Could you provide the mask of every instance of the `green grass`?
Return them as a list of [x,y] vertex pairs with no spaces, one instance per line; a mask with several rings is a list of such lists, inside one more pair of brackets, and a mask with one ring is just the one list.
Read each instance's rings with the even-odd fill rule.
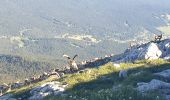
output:
[[[44,100],[106,100],[157,100],[163,100],[163,99],[159,94],[159,93],[154,92],[146,94],[148,95],[143,95],[135,90],[137,82],[148,82],[152,80],[153,79],[157,79],[165,81],[170,81],[170,80],[164,79],[160,77],[154,76],[153,73],[159,72],[163,70],[168,69],[170,65],[170,62],[165,61],[161,59],[157,60],[148,60],[138,61],[133,64],[134,63],[122,63],[120,68],[118,68],[114,67],[112,63],[109,63],[105,65],[98,68],[91,68],[86,71],[82,73],[68,74],[64,77],[58,80],[62,83],[67,83],[69,84],[67,88],[66,89],[66,94],[68,95],[56,96],[49,96]],[[18,89],[11,91],[15,94],[15,98],[23,95],[30,95],[29,92],[31,89],[42,84],[43,84],[48,81],[52,81],[54,79],[47,79],[47,80],[28,86]],[[118,76],[119,71],[127,68],[128,72],[128,77],[124,79],[120,79]],[[120,85],[122,86],[115,91],[112,90],[113,86],[117,86]],[[141,74],[137,74],[135,73],[140,73]]]

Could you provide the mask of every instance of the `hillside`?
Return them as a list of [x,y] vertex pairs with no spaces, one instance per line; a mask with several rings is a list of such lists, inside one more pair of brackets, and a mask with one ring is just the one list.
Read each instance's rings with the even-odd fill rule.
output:
[[103,57],[108,54],[118,54],[122,53],[125,49],[129,47],[129,42],[139,43],[140,42],[147,42],[153,39],[153,35],[163,33],[165,37],[169,36],[169,30],[170,0],[138,0],[138,3],[134,0],[121,1],[119,0],[109,0],[105,1],[101,0],[38,0],[0,0],[0,43],[1,41],[0,50],[0,54],[23,56],[30,56],[37,59],[56,60],[58,64],[63,65],[64,61],[61,56],[64,54],[74,55],[76,53],[80,55],[79,58],[80,61],[97,57]]
[[0,84],[2,85],[4,83],[12,83],[18,81],[22,81],[27,78],[34,76],[40,75],[41,74],[45,71],[51,70],[52,69],[56,67],[55,64],[56,63],[50,62],[46,62],[38,61],[33,59],[31,60],[32,59],[27,59],[19,56],[9,55],[0,55]]
[[[122,63],[120,67],[116,68],[112,63],[107,64],[98,68],[93,68],[89,69],[82,73],[69,74],[62,78],[58,80],[55,79],[57,78],[48,78],[47,80],[27,86],[22,87],[18,89],[15,89],[9,92],[9,93],[13,95],[6,95],[7,97],[3,96],[0,98],[9,98],[8,96],[10,96],[10,98],[20,98],[25,99],[23,100],[30,98],[31,100],[35,100],[39,99],[44,98],[44,100],[85,100],[83,99],[90,100],[97,99],[102,100],[106,99],[111,100],[121,100],[125,99],[130,100],[165,100],[165,95],[169,95],[167,94],[163,94],[163,91],[167,92],[168,90],[156,91],[156,92],[152,90],[159,90],[159,86],[165,86],[161,89],[167,88],[167,86],[163,84],[157,86],[157,83],[153,83],[155,84],[155,88],[151,89],[146,95],[142,95],[142,93],[137,91],[138,84],[145,82],[147,83],[153,80],[153,79],[168,82],[170,82],[169,78],[165,78],[162,76],[157,75],[153,74],[156,73],[169,69],[170,63],[166,61],[162,60],[153,60],[151,61],[144,61],[136,62],[135,64],[129,63]],[[119,71],[124,69],[129,69],[128,72],[128,77],[124,78],[120,78],[119,75]],[[65,87],[65,83],[66,81],[68,85],[64,89],[64,93],[61,87]],[[53,82],[58,82],[54,85]],[[43,97],[47,96],[46,98]]]
[[0,100],[83,100],[170,100],[170,0],[87,0],[0,0]]
[[169,51],[169,47],[170,39],[166,39],[164,40],[155,42],[151,42],[144,44],[135,46],[130,49],[127,49],[122,55],[116,56],[107,57],[101,60],[97,60],[79,67],[79,71],[70,73],[66,71],[65,76],[61,75],[60,70],[55,73],[51,72],[49,76],[45,76],[42,80],[36,79],[32,81],[28,80],[29,83],[22,85],[22,83],[15,83],[14,87],[19,86],[11,90],[8,89],[2,92],[5,94],[1,96],[0,99],[5,100],[10,98],[15,100],[16,99],[22,99],[35,100],[39,99],[50,100],[92,100],[96,99],[101,100],[107,99],[108,100],[170,100],[170,81],[169,76],[170,78],[170,72]]

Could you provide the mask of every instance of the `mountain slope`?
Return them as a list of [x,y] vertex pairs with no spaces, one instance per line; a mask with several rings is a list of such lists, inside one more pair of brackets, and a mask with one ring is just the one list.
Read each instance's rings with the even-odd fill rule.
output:
[[[164,57],[168,57],[169,53],[169,47],[165,44],[169,44],[169,39],[144,44],[131,48],[127,54],[127,50],[121,55],[117,56],[107,57],[103,59],[91,62],[84,65],[79,66],[81,69],[76,72],[72,72],[70,73],[66,70],[64,71],[66,75],[62,76],[60,71],[55,71],[58,73],[51,72],[50,75],[39,81],[33,80],[31,83],[23,85],[19,88],[14,89],[11,91],[5,92],[4,90],[5,95],[0,98],[0,99],[9,98],[36,100],[38,99],[53,100],[57,99],[66,100],[79,100],[88,99],[86,100],[97,99],[101,100],[106,99],[110,100],[114,99],[119,100],[125,99],[140,100],[169,100],[170,82],[169,75],[170,69],[169,71],[170,62]],[[131,57],[134,58],[134,56],[130,56],[135,53],[133,51],[138,51],[135,55],[142,52],[142,56],[138,56],[140,59],[131,59]],[[158,55],[157,51],[161,52],[162,56]],[[123,59],[120,63],[120,58]],[[127,60],[128,57],[131,60]],[[106,63],[100,63],[104,61]]]
[[[52,59],[59,59],[58,63],[64,64],[61,58],[62,54],[68,54],[73,55],[76,53],[80,54],[80,60],[91,59],[97,56],[104,56],[111,53],[116,54],[122,53],[128,46],[130,41],[137,41],[146,42],[151,40],[154,34],[160,34],[159,27],[165,27],[169,24],[170,6],[169,8],[170,1],[164,0],[139,0],[136,3],[135,0],[130,0],[126,1],[122,0],[109,0],[105,1],[101,0],[40,0],[21,0],[2,0],[0,3],[0,42],[2,43],[0,46],[0,54],[16,54],[20,56],[24,56],[27,55],[35,57],[40,55],[47,56]],[[160,29],[165,35],[170,36],[164,30]],[[78,37],[82,39],[74,39]],[[95,40],[97,41],[91,41],[91,39]]]
[[[144,61],[136,62],[135,64],[129,63],[123,63],[118,67],[112,65],[114,64],[111,63],[106,65],[99,68],[95,68],[89,69],[82,73],[69,74],[62,78],[58,80],[57,81],[61,84],[65,84],[65,82],[69,84],[68,85],[65,89],[64,95],[56,94],[56,97],[52,92],[51,96],[46,97],[45,100],[54,100],[58,99],[65,100],[70,100],[85,99],[89,100],[98,98],[98,99],[102,100],[107,98],[109,100],[115,99],[118,100],[127,99],[131,98],[133,100],[139,99],[140,100],[153,100],[157,99],[160,100],[164,100],[164,98],[160,93],[156,92],[151,92],[146,95],[142,95],[139,91],[138,93],[136,89],[138,83],[141,82],[148,82],[153,79],[156,79],[164,81],[169,82],[169,80],[159,77],[153,74],[170,68],[168,67],[170,63],[166,61],[162,60],[152,60],[148,61]],[[50,92],[47,88],[46,92],[42,92],[37,89],[37,90],[34,89],[39,86],[45,86],[42,84],[45,84],[50,81],[55,83],[56,79],[54,78],[50,78],[46,80],[38,83],[33,84],[29,86],[23,87],[19,89],[16,89],[8,93],[14,93],[12,97],[15,98],[19,98],[26,99],[30,98],[30,97],[34,100],[38,98],[42,98],[43,97]],[[118,74],[119,70],[126,70],[124,69],[128,69],[128,77],[124,78],[120,78]],[[44,95],[39,95],[35,96],[30,91],[33,90],[37,91],[37,93],[44,93]],[[30,96],[34,96],[35,97],[33,98]],[[40,88],[45,89],[45,88],[42,87]]]
[[7,83],[12,83],[18,81],[23,81],[25,79],[30,77],[39,75],[43,73],[43,72],[51,69],[55,67],[54,66],[52,63],[50,64],[46,62],[41,62],[37,61],[27,60],[23,58],[18,56],[6,55],[0,55],[0,84]]

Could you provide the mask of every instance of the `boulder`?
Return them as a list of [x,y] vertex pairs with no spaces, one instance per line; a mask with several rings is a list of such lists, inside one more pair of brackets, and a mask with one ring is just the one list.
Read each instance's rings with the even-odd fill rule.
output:
[[127,51],[127,50],[118,58],[116,60],[112,60],[112,61],[117,63],[128,62],[133,62],[137,60],[142,60],[147,59],[151,60],[152,59],[157,59],[161,57],[162,57],[162,51],[159,46],[158,44],[154,43],[146,43],[148,44],[143,44],[139,46],[134,47]]
[[156,43],[150,43],[145,49],[141,51],[139,57],[138,55],[138,59],[150,59],[148,60],[156,59],[160,58],[162,54],[162,51],[161,51]]

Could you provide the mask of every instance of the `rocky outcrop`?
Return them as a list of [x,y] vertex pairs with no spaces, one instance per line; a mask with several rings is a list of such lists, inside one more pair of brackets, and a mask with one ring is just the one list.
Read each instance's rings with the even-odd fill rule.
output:
[[116,58],[112,58],[112,61],[115,62],[119,63],[124,62],[133,62],[137,60],[149,59],[149,60],[153,59],[157,59],[162,58],[168,60],[170,60],[170,39],[166,39],[164,40],[163,40],[159,42],[156,43],[152,42],[151,42],[144,44],[134,46],[128,49],[119,57],[115,59]]
[[14,95],[10,94],[5,94],[7,95],[0,96],[0,100],[18,100],[16,99],[11,97]]
[[29,99],[30,100],[41,100],[45,97],[51,95],[58,95],[62,94],[65,90],[64,88],[68,85],[61,85],[59,82],[55,81],[53,82],[49,82],[42,85],[38,87],[37,87],[30,91],[31,96],[32,95]]
[[166,100],[170,100],[170,94],[169,96],[170,90],[170,83],[165,82],[155,79],[151,80],[149,83],[145,83],[143,82],[137,83],[138,87],[137,86],[137,90],[143,93],[146,93],[152,91],[157,91],[158,92],[165,97]]
[[158,44],[160,49],[161,49],[162,53],[162,56],[163,58],[168,56],[169,54],[170,56],[170,39],[166,39],[162,41]]
[[138,85],[137,90],[139,90],[141,92],[146,92],[154,90],[163,89],[170,89],[170,83],[167,83],[159,80],[153,79],[148,83],[146,83],[142,82],[137,84]]
[[140,52],[137,59],[147,59],[152,60],[153,59],[157,59],[161,57],[162,53],[157,44],[155,43],[150,43],[145,49]]
[[166,69],[168,70],[165,70],[161,72],[156,73],[154,74],[165,78],[170,79],[170,69]]

